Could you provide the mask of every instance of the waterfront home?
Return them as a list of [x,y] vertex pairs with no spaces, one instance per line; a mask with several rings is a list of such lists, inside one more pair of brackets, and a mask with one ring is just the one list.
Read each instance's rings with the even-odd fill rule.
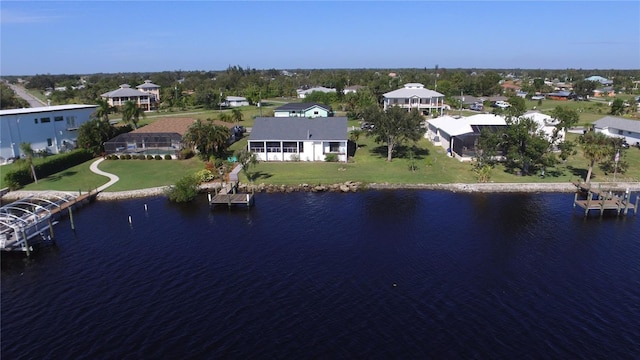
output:
[[83,105],[71,104],[69,105],[60,105],[18,109],[0,110],[0,163],[4,163],[13,159],[23,156],[20,147],[20,143],[30,143],[33,151],[55,154],[67,151],[77,147],[77,131],[80,125],[90,120],[97,107],[96,105]]
[[[554,118],[549,115],[541,113],[537,111],[528,111],[520,117],[521,119],[526,118],[533,120],[538,126],[536,130],[539,132],[543,132],[547,140],[551,140],[555,131],[558,120]],[[556,146],[565,140],[566,129],[562,129],[557,132]]]
[[328,154],[335,154],[337,161],[347,162],[347,117],[339,117],[297,118],[293,117],[257,117],[248,140],[248,150],[256,154],[257,158],[262,161],[325,161]]
[[145,91],[133,89],[129,84],[122,84],[119,89],[108,92],[101,95],[102,98],[107,100],[111,106],[118,107],[124,106],[127,101],[135,102],[138,107],[143,108],[146,112],[157,106],[157,99],[154,94]]
[[305,117],[309,118],[324,117],[329,117],[334,115],[329,106],[317,103],[289,103],[274,109],[274,117]]
[[611,116],[606,116],[594,122],[593,124],[595,132],[600,132],[608,136],[622,138],[629,144],[635,144],[640,142],[640,120],[634,120]]
[[467,117],[460,117],[444,116],[433,119],[427,120],[427,131],[425,135],[433,144],[447,150],[448,155],[456,158],[461,161],[471,161],[475,155],[478,140],[483,129],[487,129],[491,131],[496,131],[507,126],[505,118],[501,116],[492,114],[477,114]]
[[444,101],[444,95],[435,91],[425,88],[423,84],[417,83],[408,83],[402,88],[383,94],[384,111],[391,106],[398,106],[407,110],[416,109],[425,115],[437,112],[441,112],[445,106]]
[[160,101],[160,86],[153,83],[149,80],[145,80],[143,84],[136,86],[136,88],[140,91],[147,93],[151,95],[151,101],[152,103],[156,103]]

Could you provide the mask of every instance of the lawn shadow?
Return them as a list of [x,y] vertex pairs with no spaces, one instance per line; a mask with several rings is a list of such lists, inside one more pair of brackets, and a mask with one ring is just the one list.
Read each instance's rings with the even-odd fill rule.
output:
[[[396,147],[393,151],[393,158],[398,158],[409,159],[409,150],[412,150],[413,152],[414,159],[419,160],[423,159],[430,154],[430,151],[426,148],[411,146],[402,145]],[[370,150],[371,153],[385,159],[387,158],[387,146],[383,145],[374,148]]]
[[250,174],[250,181],[255,181],[261,179],[267,179],[273,176],[272,174],[263,172],[262,171],[258,171]]
[[63,171],[65,172],[57,173],[47,177],[48,180],[53,182],[60,181],[62,178],[75,175],[76,173],[77,175],[77,171]]
[[[571,174],[580,178],[581,179],[585,179],[586,176],[588,172],[588,169],[578,168],[576,168],[572,166],[567,166],[567,168],[570,172],[571,170]],[[591,176],[594,177],[594,175]]]

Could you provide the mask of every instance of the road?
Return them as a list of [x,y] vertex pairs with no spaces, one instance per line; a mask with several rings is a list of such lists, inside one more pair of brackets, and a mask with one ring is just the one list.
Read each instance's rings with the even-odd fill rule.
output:
[[8,83],[6,84],[20,97],[28,102],[30,107],[39,107],[46,106],[46,103],[45,103],[29,94],[25,91],[22,87]]

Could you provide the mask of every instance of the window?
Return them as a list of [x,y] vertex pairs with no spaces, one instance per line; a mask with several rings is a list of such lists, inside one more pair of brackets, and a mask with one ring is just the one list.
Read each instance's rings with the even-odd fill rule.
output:
[[62,121],[64,120],[63,116],[56,116],[55,118],[54,116],[54,121],[57,122]]
[[318,115],[320,113],[318,111],[314,111],[314,115]]
[[304,151],[304,144],[303,142],[299,142],[298,145],[298,147],[299,153],[303,153]]
[[66,119],[66,124],[68,129],[73,129],[77,128],[76,123],[76,116],[67,116]]
[[267,152],[281,152],[280,143],[281,142],[267,142],[266,146],[267,148]]
[[36,119],[38,118],[34,119],[34,123],[37,124],[38,124],[38,119]]
[[40,121],[42,123],[49,123],[51,121],[49,117],[45,117],[47,118],[41,118]]
[[329,144],[330,152],[332,153],[336,153],[340,151],[340,143],[338,142],[330,142]]
[[623,135],[623,130],[618,130],[618,134],[621,135]]
[[283,145],[283,152],[290,153],[296,153],[297,151],[297,146],[296,142],[284,142]]
[[53,144],[52,140],[51,138],[47,138],[47,146],[52,146]]

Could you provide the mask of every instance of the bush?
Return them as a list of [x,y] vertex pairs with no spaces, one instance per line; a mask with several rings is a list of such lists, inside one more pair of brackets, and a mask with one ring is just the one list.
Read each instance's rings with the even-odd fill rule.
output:
[[143,154],[141,154],[137,156],[137,159],[142,160],[146,160],[146,156]]
[[133,158],[132,157],[130,154],[126,154],[125,157],[125,159],[129,160]]
[[208,182],[213,180],[215,176],[213,172],[209,170],[205,169],[204,169],[197,172],[196,172],[194,176],[198,179],[199,182]]
[[167,191],[167,195],[170,201],[175,202],[189,202],[195,199],[198,193],[199,187],[198,189],[199,182],[195,175],[190,175],[182,178],[173,186],[170,187]]
[[193,150],[191,149],[185,148],[180,151],[180,158],[183,159],[188,159],[194,156],[195,154]]
[[[43,178],[62,171],[90,160],[93,159],[93,155],[90,151],[83,149],[78,149],[69,152],[48,157],[41,163],[34,165],[35,171],[38,178]],[[6,173],[4,179],[12,191],[18,189],[34,181],[31,176],[31,171],[29,167],[25,166],[14,171]]]
[[165,160],[172,160],[172,156],[169,154],[165,154],[164,157]]
[[338,158],[337,154],[330,153],[325,155],[325,161],[328,162],[338,162]]
[[156,160],[162,160],[162,156],[160,155],[155,155],[154,158]]
[[148,160],[152,160],[154,159],[153,155],[148,154],[147,156],[146,154],[146,159]]

